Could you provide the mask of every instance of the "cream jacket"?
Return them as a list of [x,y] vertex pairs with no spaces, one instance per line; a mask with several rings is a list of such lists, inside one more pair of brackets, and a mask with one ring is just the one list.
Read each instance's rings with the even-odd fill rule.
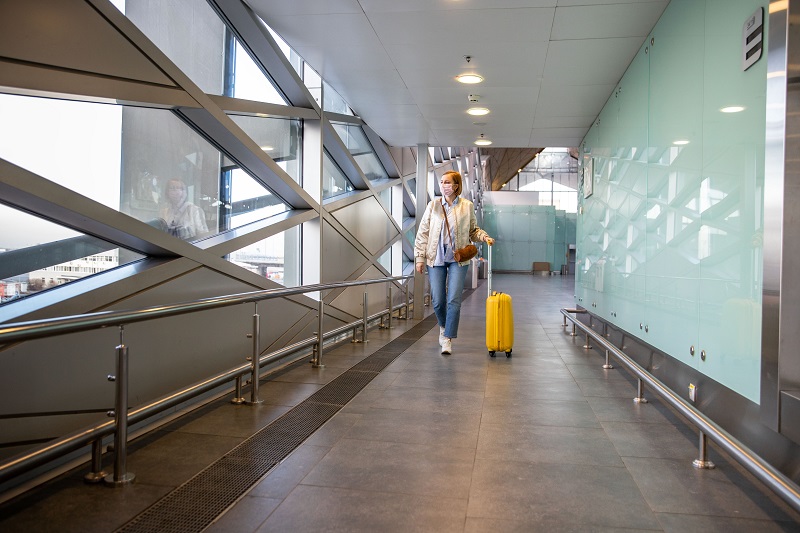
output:
[[[444,222],[444,209],[442,205],[442,199],[439,198],[428,203],[416,236],[414,249],[415,263],[425,262],[428,266],[433,266],[436,256],[438,244]],[[455,249],[466,246],[471,242],[482,242],[489,236],[486,232],[477,226],[477,221],[474,211],[474,203],[460,196],[458,202],[454,204],[456,220],[455,227],[451,229],[455,232]],[[469,261],[458,263],[461,265],[467,265]]]

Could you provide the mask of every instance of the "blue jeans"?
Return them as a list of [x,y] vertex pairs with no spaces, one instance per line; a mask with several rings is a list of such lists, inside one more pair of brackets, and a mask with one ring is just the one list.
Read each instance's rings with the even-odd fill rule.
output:
[[439,324],[445,328],[444,336],[450,338],[456,338],[459,324],[462,296],[468,265],[461,266],[456,262],[450,262],[441,266],[427,267],[430,282],[433,308]]

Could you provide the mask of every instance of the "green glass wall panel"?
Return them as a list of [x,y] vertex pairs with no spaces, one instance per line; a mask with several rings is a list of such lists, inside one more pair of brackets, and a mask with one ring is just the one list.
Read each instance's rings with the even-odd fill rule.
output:
[[481,227],[491,236],[499,239],[497,228],[496,219],[496,214],[492,206],[483,206],[483,219]]
[[512,207],[501,207],[495,211],[496,215],[495,224],[496,224],[497,236],[498,240],[509,242],[514,241],[514,216],[515,214]]
[[[763,3],[750,0],[672,0],[583,141],[581,165],[593,164],[593,194],[587,198],[581,190],[582,208],[577,216],[576,293],[580,304],[753,401],[759,402],[762,193],[764,161],[766,60],[742,72],[740,53],[742,23]],[[737,113],[722,113],[721,109],[732,106],[745,108]],[[705,361],[698,355],[705,350]]]
[[678,2],[677,8],[664,13],[661,23],[652,33],[654,42],[650,47],[650,76],[649,137],[650,154],[647,179],[646,250],[646,340],[687,364],[693,364],[690,347],[696,343],[699,313],[697,233],[699,214],[692,199],[697,194],[701,180],[703,109],[702,87],[703,51],[704,2]]
[[530,225],[530,241],[547,241],[549,237],[549,233],[553,228],[552,226],[553,222],[550,211],[536,206],[531,206],[530,217],[529,221]]
[[516,206],[512,208],[512,217],[511,240],[518,243],[521,242],[528,242],[534,238],[532,233],[534,226],[531,221],[532,217],[528,206]]
[[560,271],[562,265],[567,264],[566,222],[566,213],[561,210],[556,210],[554,218],[553,247],[553,262],[551,268],[554,271]]
[[[705,65],[703,81],[704,116],[702,171],[704,179],[700,197],[701,222],[700,295],[701,304],[699,345],[706,353],[706,360],[697,362],[702,371],[750,398],[759,398],[759,389],[761,332],[761,281],[762,202],[764,177],[764,126],[766,119],[765,87],[766,61],[762,60],[746,71],[741,70],[740,59],[725,52],[738,45],[742,38],[725,30],[732,25],[740,25],[756,9],[752,3],[707,0],[707,9],[716,13],[716,17],[705,17]],[[745,107],[741,112],[729,113],[720,111],[731,106]]]
[[483,227],[490,235],[497,236],[497,241],[493,251],[493,267],[497,270],[531,271],[533,262],[547,261],[551,266],[551,270],[559,270],[561,266],[567,262],[568,244],[576,242],[576,230],[575,215],[555,210],[554,206],[518,205],[509,205],[493,206],[484,206]]

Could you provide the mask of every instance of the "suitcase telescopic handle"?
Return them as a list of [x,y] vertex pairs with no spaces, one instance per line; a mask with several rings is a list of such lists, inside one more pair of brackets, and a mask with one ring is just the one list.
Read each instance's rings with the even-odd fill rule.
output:
[[487,242],[488,254],[488,269],[487,278],[488,296],[492,295],[492,248]]

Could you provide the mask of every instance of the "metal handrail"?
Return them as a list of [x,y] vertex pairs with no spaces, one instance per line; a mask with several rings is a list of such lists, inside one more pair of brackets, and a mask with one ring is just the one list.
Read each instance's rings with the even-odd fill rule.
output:
[[0,344],[90,330],[102,327],[127,325],[131,323],[219,308],[245,303],[312,292],[395,281],[414,277],[412,275],[366,280],[310,285],[293,288],[270,289],[201,299],[173,304],[153,306],[131,311],[110,311],[15,323],[0,326]]
[[[132,323],[240,304],[311,292],[397,281],[413,278],[412,275],[366,280],[311,285],[293,288],[272,289],[201,299],[193,301],[126,311],[103,312],[10,324],[0,327],[0,344],[42,338],[111,326],[122,326]],[[127,412],[127,423],[137,423],[226,383],[239,378],[267,364],[319,343],[319,335],[300,341],[259,357],[255,361],[238,366]],[[85,428],[51,441],[0,464],[0,482],[5,482],[20,474],[100,440],[116,431],[117,421],[112,420]],[[349,330],[367,326],[366,322],[384,316],[386,309],[358,320],[324,333],[322,340],[333,338]],[[390,301],[388,312],[403,308],[404,303],[393,306]],[[407,296],[405,305],[410,304]]]
[[700,440],[701,456],[704,452],[705,435],[709,437],[757,478],[777,494],[795,510],[800,511],[800,487],[697,409],[673,391],[627,355],[593,330],[569,314],[576,310],[561,309],[562,315],[580,328],[587,336],[587,345],[589,336],[604,349],[613,354],[626,368],[647,385],[670,405],[691,421],[701,431]]

